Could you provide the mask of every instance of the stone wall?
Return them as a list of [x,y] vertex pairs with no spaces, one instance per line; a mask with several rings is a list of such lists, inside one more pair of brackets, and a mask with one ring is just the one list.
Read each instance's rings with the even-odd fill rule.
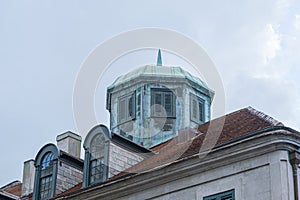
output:
[[83,172],[80,170],[65,163],[61,161],[59,161],[58,169],[57,173],[56,188],[56,194],[59,194],[65,191],[82,182],[83,178]]
[[130,151],[120,147],[115,144],[111,142],[110,144],[109,153],[109,167],[108,178],[109,178],[125,170],[139,162],[143,160],[143,157],[140,155],[136,153],[130,152]]

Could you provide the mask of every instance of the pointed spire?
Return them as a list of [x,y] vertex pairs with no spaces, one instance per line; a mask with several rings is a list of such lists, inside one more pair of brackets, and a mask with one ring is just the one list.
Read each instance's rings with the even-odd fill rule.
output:
[[161,55],[161,51],[159,48],[157,59],[157,66],[162,66],[162,60]]

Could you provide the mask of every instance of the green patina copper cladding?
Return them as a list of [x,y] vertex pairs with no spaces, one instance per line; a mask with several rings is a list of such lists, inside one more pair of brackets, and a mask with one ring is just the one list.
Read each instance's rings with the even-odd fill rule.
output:
[[120,85],[130,81],[139,77],[150,77],[148,78],[154,77],[159,78],[159,77],[163,78],[168,77],[166,78],[183,79],[187,79],[192,82],[207,89],[209,92],[210,90],[207,85],[203,81],[196,77],[192,75],[188,72],[184,70],[180,67],[174,67],[172,66],[168,67],[164,66],[146,65],[147,66],[140,67],[128,73],[117,78],[112,85],[109,86],[108,89],[112,89]]
[[159,49],[158,53],[157,62],[157,66],[162,66],[162,59],[161,54],[161,50]]
[[[153,65],[148,65],[137,68],[117,78],[107,89],[106,107],[110,114],[110,127],[112,132],[126,138],[131,141],[147,148],[155,146],[175,137],[181,129],[195,127],[210,120],[210,108],[214,93],[202,80],[179,67],[171,66],[162,66],[161,52],[159,49],[157,57],[157,63]],[[191,97],[195,97],[193,100],[194,104],[191,103]],[[161,112],[164,108],[165,113]]]

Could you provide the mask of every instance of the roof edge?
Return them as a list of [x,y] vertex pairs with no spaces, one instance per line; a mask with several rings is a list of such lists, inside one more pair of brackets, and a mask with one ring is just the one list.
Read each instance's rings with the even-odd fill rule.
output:
[[266,114],[261,111],[259,111],[250,106],[249,105],[246,109],[252,114],[253,114],[264,120],[268,121],[270,123],[275,126],[283,126],[285,125],[281,122]]

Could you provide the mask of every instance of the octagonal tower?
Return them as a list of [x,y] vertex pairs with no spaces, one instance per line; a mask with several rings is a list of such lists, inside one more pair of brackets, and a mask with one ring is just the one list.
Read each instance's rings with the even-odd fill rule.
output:
[[191,128],[195,127],[210,120],[211,104],[214,93],[203,81],[179,67],[167,66],[162,66],[161,52],[159,50],[158,54],[157,65],[148,65],[140,67],[128,73],[117,78],[112,85],[107,88],[107,100],[106,107],[110,114],[110,128],[112,132],[120,135],[138,144],[148,148],[158,145],[176,136],[180,129]]

